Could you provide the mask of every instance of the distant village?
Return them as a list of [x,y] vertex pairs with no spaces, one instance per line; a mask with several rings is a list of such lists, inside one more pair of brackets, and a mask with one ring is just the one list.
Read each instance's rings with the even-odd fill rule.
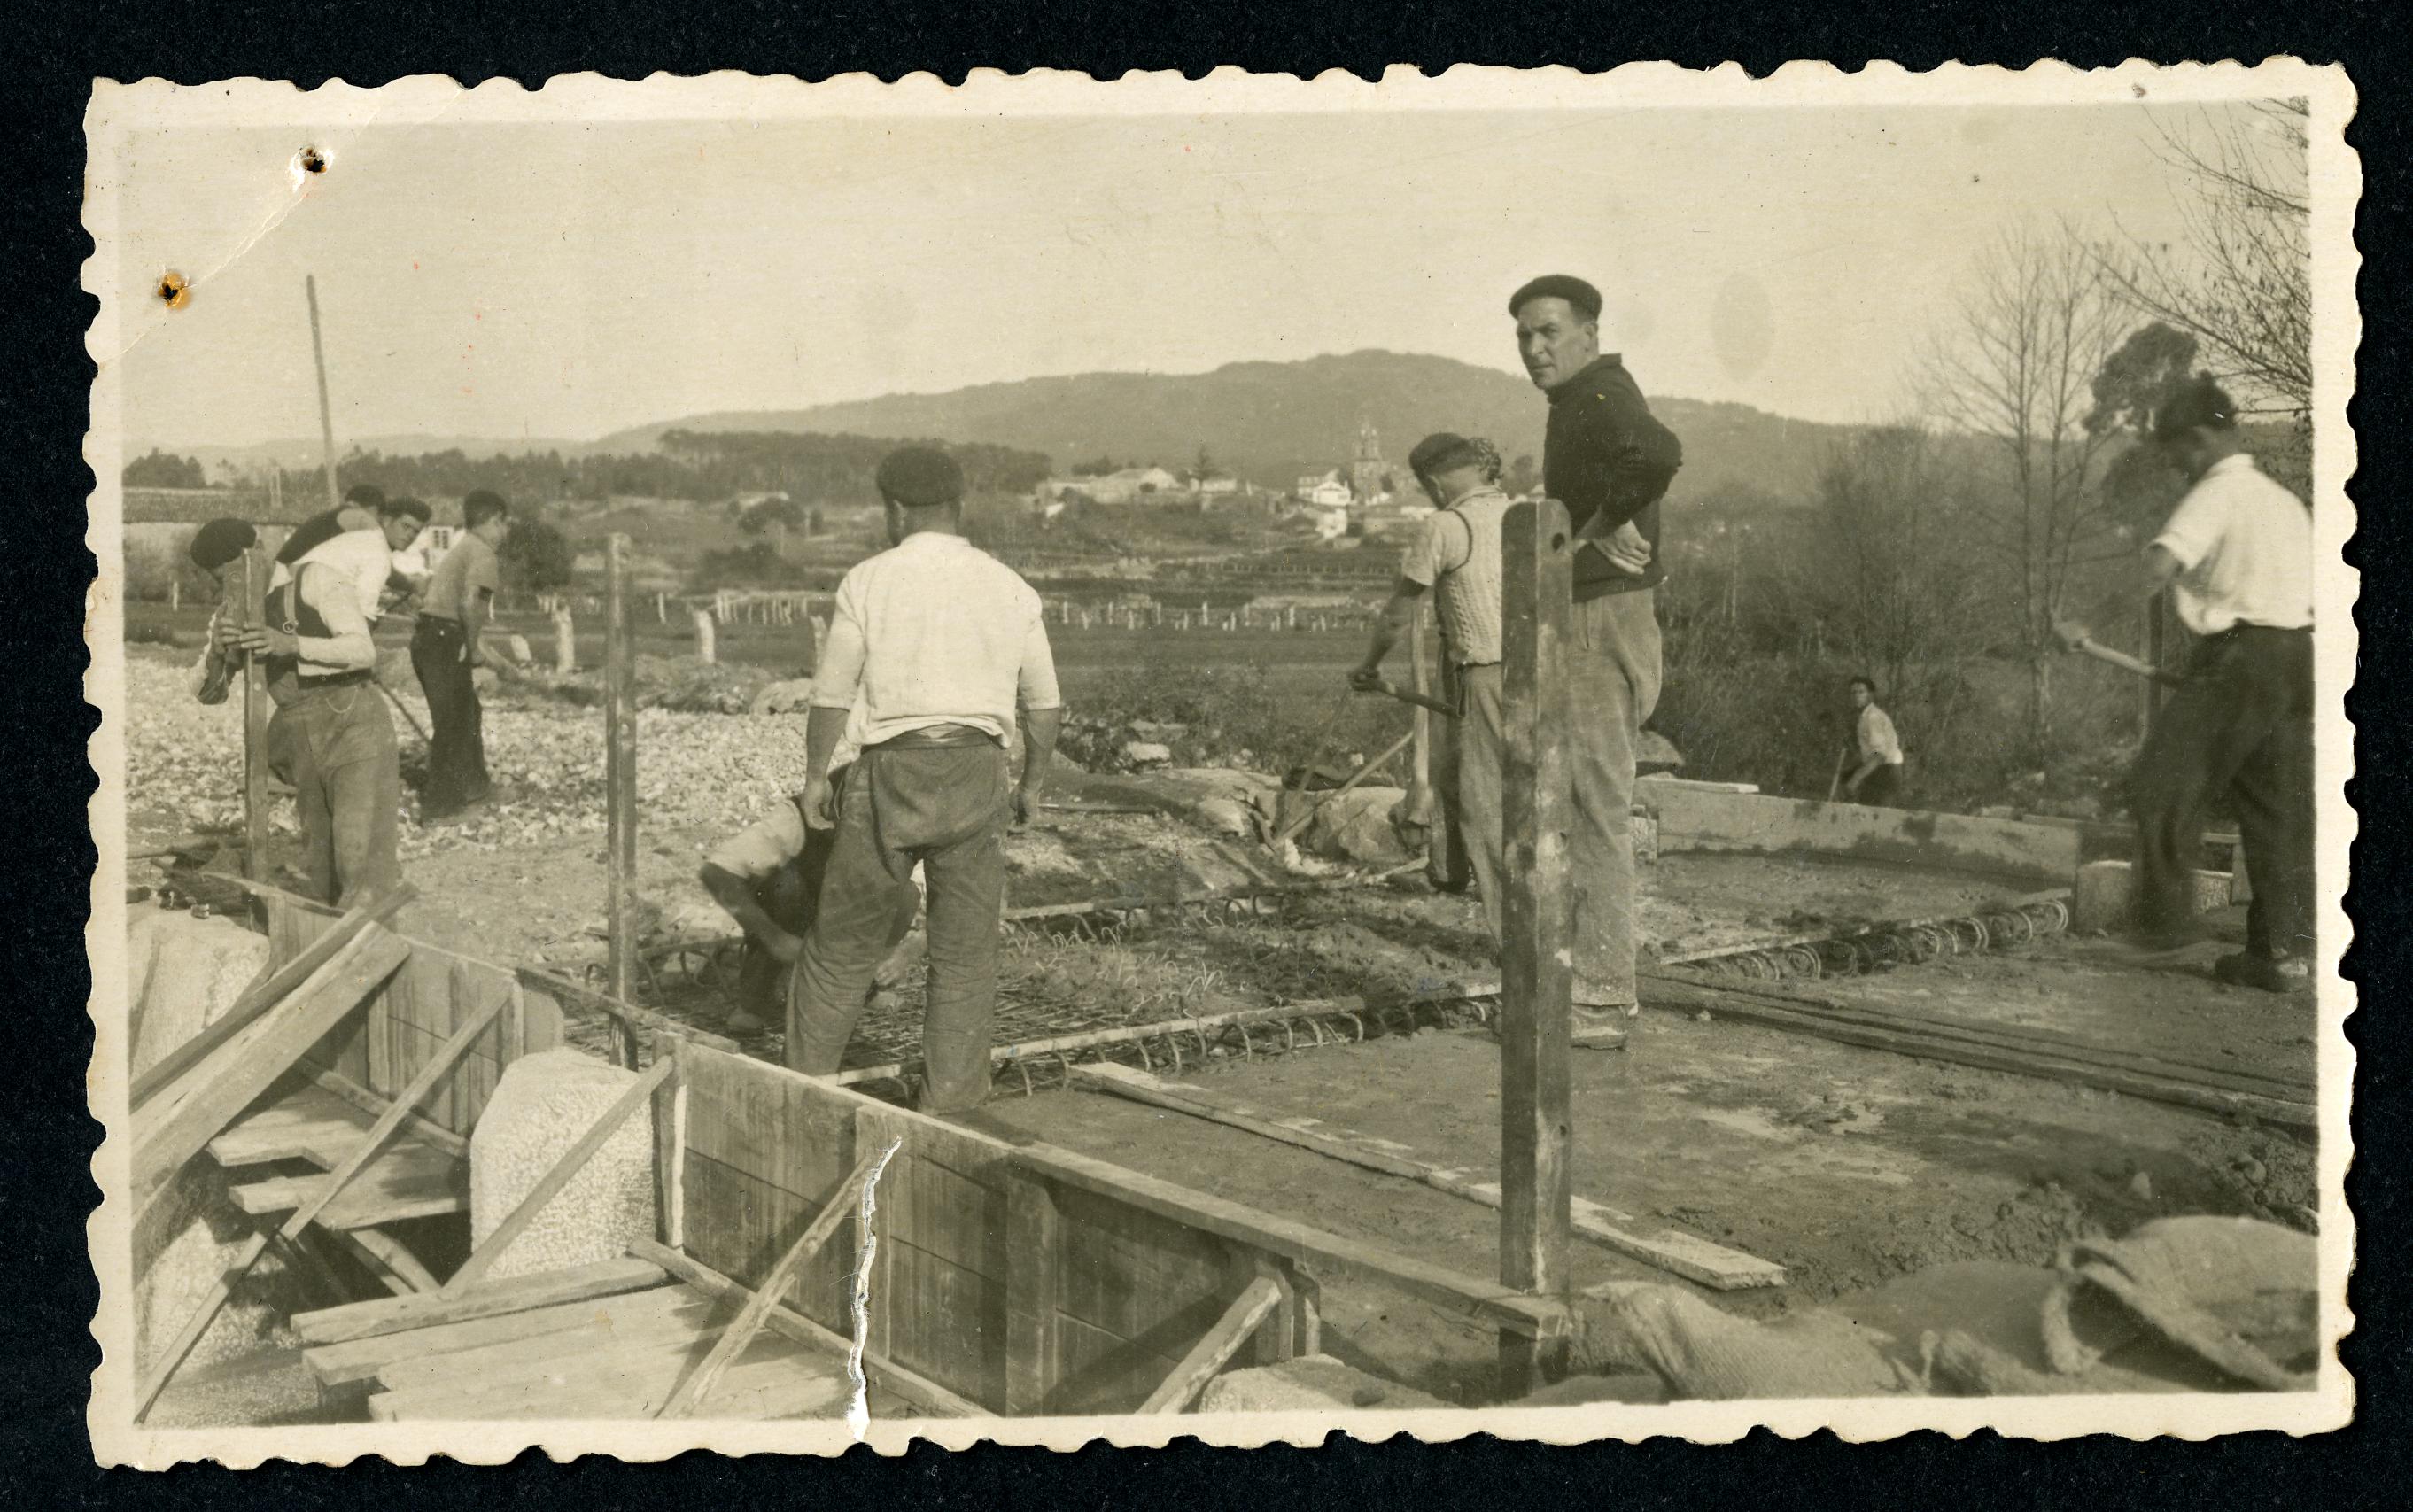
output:
[[1419,491],[1401,484],[1403,471],[1384,459],[1378,431],[1369,420],[1360,423],[1355,453],[1349,463],[1298,477],[1287,492],[1277,492],[1246,482],[1208,464],[1180,472],[1155,465],[1127,467],[1102,473],[1050,477],[1037,485],[1031,498],[1051,520],[1077,502],[1114,506],[1149,505],[1248,508],[1268,513],[1303,515],[1312,522],[1318,539],[1329,541],[1354,536],[1385,538],[1400,534],[1431,509]]

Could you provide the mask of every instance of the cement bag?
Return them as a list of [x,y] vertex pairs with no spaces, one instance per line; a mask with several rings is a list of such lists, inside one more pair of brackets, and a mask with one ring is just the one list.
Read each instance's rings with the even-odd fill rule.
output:
[[131,1001],[129,1059],[132,1071],[140,1075],[221,1016],[266,970],[271,953],[267,939],[230,919],[214,916],[202,920],[184,912],[136,907],[128,926],[129,981],[135,994]]
[[2288,1228],[2251,1219],[2198,1216],[2151,1221],[2120,1240],[2087,1240],[2066,1248],[2057,1265],[2064,1278],[2045,1301],[2044,1325],[2048,1358],[2064,1374],[2085,1371],[2114,1350],[2143,1338],[2174,1344],[2242,1384],[2274,1390],[2310,1389],[2317,1364],[2317,1238]]
[[1642,1365],[1666,1382],[1674,1400],[1716,1400],[1917,1394],[1921,1390],[1916,1376],[1885,1352],[1891,1339],[1855,1327],[1845,1319],[1813,1312],[1764,1324],[1735,1318],[1678,1287],[1634,1282],[1613,1285],[1605,1297],[1579,1301],[1571,1364],[1576,1371],[1606,1374]]
[[[482,1244],[555,1164],[639,1077],[568,1047],[523,1057],[503,1073],[470,1137],[471,1240]],[[619,1257],[636,1238],[656,1237],[651,1105],[635,1112],[537,1216],[485,1273],[491,1280],[543,1272]]]

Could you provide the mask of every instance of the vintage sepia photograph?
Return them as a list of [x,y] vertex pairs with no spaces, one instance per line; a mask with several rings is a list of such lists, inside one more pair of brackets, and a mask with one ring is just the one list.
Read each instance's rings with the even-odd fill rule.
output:
[[2355,89],[2344,70],[2283,60],[2191,67],[1391,71],[1389,75],[603,80],[96,83],[86,118],[92,391],[93,1014],[95,1456],[113,1465],[836,1450],[951,1445],[1682,1436],[2311,1432],[2349,1421],[2346,982],[2353,602]]

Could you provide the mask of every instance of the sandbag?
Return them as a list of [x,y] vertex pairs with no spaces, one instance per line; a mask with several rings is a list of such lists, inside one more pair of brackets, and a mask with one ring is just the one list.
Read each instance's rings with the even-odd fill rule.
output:
[[[639,1077],[566,1046],[514,1060],[498,1080],[470,1138],[470,1215],[472,1246],[483,1243],[553,1167]],[[657,1236],[651,1106],[633,1113],[487,1269],[489,1280],[539,1273],[619,1257],[634,1239]]]
[[1674,1400],[1727,1400],[1919,1393],[1919,1380],[1884,1348],[1892,1341],[1832,1315],[1812,1312],[1763,1324],[1734,1317],[1680,1288],[1656,1282],[1612,1283],[1602,1296],[1579,1300],[1570,1361],[1577,1371],[1607,1373],[1643,1366],[1666,1382]]
[[2054,1369],[2065,1374],[2086,1371],[2107,1355],[2143,1337],[2175,1345],[2240,1383],[2272,1390],[2309,1389],[2317,1365],[2317,1238],[2292,1229],[2248,1218],[2183,1217],[2149,1222],[2120,1240],[2087,1240],[2066,1247],[2056,1265],[2063,1277],[2045,1302],[2044,1327],[2048,1356]]

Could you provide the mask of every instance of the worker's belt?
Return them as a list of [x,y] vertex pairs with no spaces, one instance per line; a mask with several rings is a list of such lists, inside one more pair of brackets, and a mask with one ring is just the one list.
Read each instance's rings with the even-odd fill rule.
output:
[[878,743],[867,749],[882,751],[959,748],[982,745],[1001,746],[1002,742],[988,731],[975,726],[953,723],[943,723],[916,729]]
[[420,628],[456,635],[464,633],[463,627],[459,620],[450,617],[422,613],[418,616],[417,623]]
[[307,692],[338,689],[368,683],[373,679],[373,673],[365,668],[322,676],[301,675],[297,678],[301,691]]

